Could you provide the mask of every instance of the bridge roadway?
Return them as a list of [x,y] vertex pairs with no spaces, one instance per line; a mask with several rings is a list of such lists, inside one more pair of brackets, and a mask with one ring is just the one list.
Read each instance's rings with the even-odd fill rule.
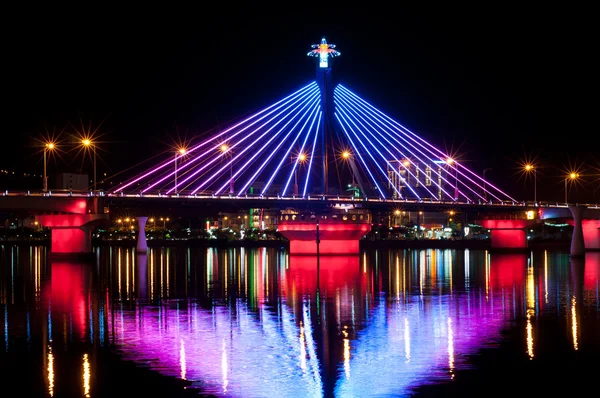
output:
[[[54,212],[75,213],[103,212],[103,208],[114,210],[123,209],[140,215],[157,212],[164,212],[167,208],[175,215],[185,215],[192,211],[196,214],[218,211],[228,212],[254,208],[282,209],[291,208],[306,211],[324,211],[328,209],[350,207],[374,211],[392,211],[396,210],[409,211],[442,212],[453,210],[474,213],[493,214],[497,212],[499,216],[515,213],[541,209],[544,213],[552,214],[552,218],[571,216],[568,206],[575,205],[565,203],[496,201],[484,202],[438,201],[427,199],[415,200],[409,199],[356,198],[349,196],[325,195],[313,195],[305,197],[248,195],[244,196],[221,195],[217,196],[212,195],[108,194],[103,193],[62,191],[40,192],[5,192],[0,195],[0,210],[29,210],[35,212]],[[600,204],[576,204],[587,207],[586,218],[600,218]]]

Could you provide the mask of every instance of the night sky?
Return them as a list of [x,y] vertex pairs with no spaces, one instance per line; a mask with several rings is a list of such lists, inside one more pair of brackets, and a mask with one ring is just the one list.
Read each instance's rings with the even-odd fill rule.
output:
[[[583,179],[569,194],[573,200],[600,203],[600,135],[592,117],[597,111],[595,44],[589,13],[584,10],[455,10],[434,15],[372,8],[343,12],[310,7],[303,12],[269,10],[261,14],[216,12],[207,9],[151,10],[73,10],[16,17],[10,24],[15,28],[4,49],[4,116],[3,139],[14,142],[1,146],[0,169],[41,174],[43,168],[41,150],[34,145],[47,133],[65,131],[61,136],[65,145],[82,123],[99,131],[98,174],[144,170],[133,166],[161,152],[176,141],[211,134],[232,121],[274,103],[314,79],[316,59],[305,56],[311,45],[325,36],[343,55],[334,62],[333,79],[340,82],[416,133],[442,149],[454,152],[476,173],[488,168],[487,178],[518,199],[533,199],[533,184],[520,176],[521,164],[529,158],[538,164],[538,199],[563,201],[566,170],[577,168]],[[72,150],[51,161],[49,172],[91,170],[91,162]]]

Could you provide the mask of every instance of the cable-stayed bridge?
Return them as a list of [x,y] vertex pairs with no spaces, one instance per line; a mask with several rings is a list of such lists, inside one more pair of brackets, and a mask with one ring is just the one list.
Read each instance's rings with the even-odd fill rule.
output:
[[449,155],[409,130],[341,84],[334,88],[334,126],[328,126],[324,117],[322,91],[315,81],[290,95],[226,129],[218,134],[184,148],[176,148],[167,159],[111,190],[106,194],[164,195],[258,197],[304,198],[326,195],[360,198],[469,203],[512,203],[516,200]]
[[[53,227],[53,243],[67,251],[90,250],[89,226],[98,223],[102,210],[107,207],[135,206],[142,214],[137,217],[140,228],[139,251],[146,251],[144,228],[148,207],[174,205],[191,207],[208,206],[247,209],[275,209],[281,211],[276,227],[290,240],[290,251],[297,253],[329,252],[346,254],[358,252],[358,242],[371,228],[373,211],[459,211],[474,213],[492,233],[492,241],[502,247],[523,249],[527,246],[525,230],[542,217],[542,204],[518,201],[467,167],[458,159],[425,140],[360,96],[344,84],[334,83],[332,76],[332,61],[341,53],[323,38],[307,55],[317,57],[316,79],[296,91],[208,138],[200,138],[165,152],[162,160],[105,192],[93,190],[89,196],[44,192],[42,199],[52,198],[66,214],[39,216],[42,225]],[[584,249],[582,227],[583,211],[591,206],[572,207],[566,204],[554,208],[572,213],[575,225],[574,241],[580,242],[570,252],[582,253]],[[594,245],[599,245],[600,234],[594,222],[587,233]],[[4,192],[3,206],[24,206],[26,201],[10,202],[11,194]],[[53,204],[37,202],[38,209],[51,209]]]

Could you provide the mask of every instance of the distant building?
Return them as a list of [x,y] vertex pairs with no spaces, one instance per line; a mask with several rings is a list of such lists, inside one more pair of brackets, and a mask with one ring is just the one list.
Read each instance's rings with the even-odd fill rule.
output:
[[89,178],[87,174],[60,173],[59,173],[57,177],[56,189],[63,190],[74,190],[72,191],[89,190],[90,186]]

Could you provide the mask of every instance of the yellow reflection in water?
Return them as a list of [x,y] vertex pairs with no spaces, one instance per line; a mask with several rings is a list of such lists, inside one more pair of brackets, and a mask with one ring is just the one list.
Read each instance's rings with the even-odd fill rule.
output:
[[363,253],[363,273],[366,273],[367,271],[367,262],[366,253],[367,252]]
[[531,319],[534,313],[533,309],[528,309],[527,312],[526,338],[527,348],[527,352],[531,360],[534,356],[534,347],[533,332],[533,328]]
[[159,295],[161,299],[163,298],[164,286],[164,277],[163,273],[164,261],[164,249],[161,249],[160,256],[160,295]]
[[227,353],[225,340],[223,340],[222,349],[222,364],[221,362],[223,377],[223,392],[227,394],[228,382],[228,366]]
[[531,360],[534,356],[534,351],[533,328],[532,319],[535,315],[535,289],[534,270],[532,262],[527,266],[526,289],[526,303],[527,307],[526,314],[527,319],[526,328],[526,338],[527,352]]
[[54,356],[52,350],[52,346],[48,345],[48,365],[47,369],[48,373],[48,391],[51,398],[54,394],[54,377],[55,379],[54,370]]
[[117,255],[118,257],[117,266],[117,271],[118,279],[117,277],[118,289],[118,296],[120,301],[121,299],[121,260],[122,256],[121,252],[121,248],[119,248],[118,251]]
[[186,360],[185,347],[183,339],[180,338],[180,350],[179,354],[180,354],[179,358],[181,370],[181,379],[186,380]]
[[535,290],[534,271],[533,266],[527,266],[527,279],[526,288],[527,306],[528,310],[535,310]]
[[129,273],[130,265],[130,254],[129,250],[126,250],[125,260],[126,276],[125,274],[126,284],[126,299],[129,300],[130,298],[130,271]]
[[576,301],[576,297],[572,295],[571,304],[571,314],[572,330],[573,342],[573,346],[575,350],[578,350],[578,329],[577,322]]
[[451,378],[454,378],[454,364],[455,360],[454,351],[454,335],[453,330],[452,321],[450,317],[449,316],[447,320],[448,330],[448,353],[449,369],[451,374]]
[[90,397],[90,366],[87,353],[86,352],[83,356],[83,380],[84,396],[86,397]]
[[[350,339],[348,338],[348,334],[347,330],[343,330],[344,340],[344,349],[343,353],[344,357],[344,367],[346,376],[349,380],[350,376]],[[343,328],[347,329],[347,325]]]

